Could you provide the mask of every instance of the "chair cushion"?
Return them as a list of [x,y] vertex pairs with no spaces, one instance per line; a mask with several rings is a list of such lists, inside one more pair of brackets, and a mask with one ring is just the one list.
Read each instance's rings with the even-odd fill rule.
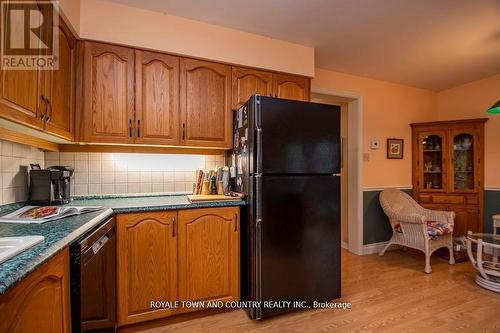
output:
[[439,236],[445,235],[453,232],[453,226],[448,223],[444,222],[431,221],[427,221],[427,230],[430,238],[433,239]]
[[[430,238],[433,239],[439,236],[445,235],[453,232],[453,225],[451,225],[445,222],[431,221],[427,221],[427,231]],[[394,231],[399,233],[403,233],[403,231],[400,224],[399,223],[394,226]]]

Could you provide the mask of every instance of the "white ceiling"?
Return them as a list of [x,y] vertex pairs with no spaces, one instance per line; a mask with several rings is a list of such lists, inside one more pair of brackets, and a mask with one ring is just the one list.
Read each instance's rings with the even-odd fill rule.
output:
[[314,47],[316,51],[316,66],[322,68],[439,91],[492,75],[500,73],[500,0],[279,0],[110,0],[115,2],[206,22]]

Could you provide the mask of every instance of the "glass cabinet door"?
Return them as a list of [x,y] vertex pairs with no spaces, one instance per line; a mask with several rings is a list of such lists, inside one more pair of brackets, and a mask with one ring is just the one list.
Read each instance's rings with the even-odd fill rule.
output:
[[420,133],[419,137],[420,149],[421,153],[420,157],[419,170],[420,175],[419,180],[421,191],[436,191],[441,192],[446,190],[446,185],[445,168],[444,164],[445,160],[444,150],[445,144],[445,131],[441,132],[426,132]]
[[451,132],[452,146],[451,152],[452,162],[451,180],[453,185],[453,191],[460,192],[474,191],[476,187],[477,173],[478,166],[476,164],[475,152],[476,150],[477,142],[475,133],[471,132],[466,133],[466,132],[456,130]]

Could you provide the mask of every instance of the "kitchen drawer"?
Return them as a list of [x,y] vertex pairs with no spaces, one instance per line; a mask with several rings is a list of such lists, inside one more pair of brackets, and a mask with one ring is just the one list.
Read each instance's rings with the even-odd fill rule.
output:
[[464,204],[465,202],[465,198],[462,196],[449,196],[435,195],[437,196],[433,196],[433,203],[438,204]]
[[466,198],[466,202],[467,204],[471,204],[476,205],[474,204],[479,204],[479,198],[476,196],[467,196]]
[[421,203],[431,203],[432,201],[432,197],[429,195],[420,195],[418,198],[418,202]]
[[447,211],[449,210],[449,206],[448,205],[440,204],[422,204],[423,207],[427,209],[439,211]]

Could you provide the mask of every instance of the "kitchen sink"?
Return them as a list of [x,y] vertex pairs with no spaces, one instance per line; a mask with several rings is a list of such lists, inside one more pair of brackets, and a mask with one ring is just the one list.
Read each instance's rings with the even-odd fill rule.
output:
[[44,236],[31,236],[9,237],[0,237],[0,263],[1,263],[13,257],[35,245],[41,242],[45,239]]

